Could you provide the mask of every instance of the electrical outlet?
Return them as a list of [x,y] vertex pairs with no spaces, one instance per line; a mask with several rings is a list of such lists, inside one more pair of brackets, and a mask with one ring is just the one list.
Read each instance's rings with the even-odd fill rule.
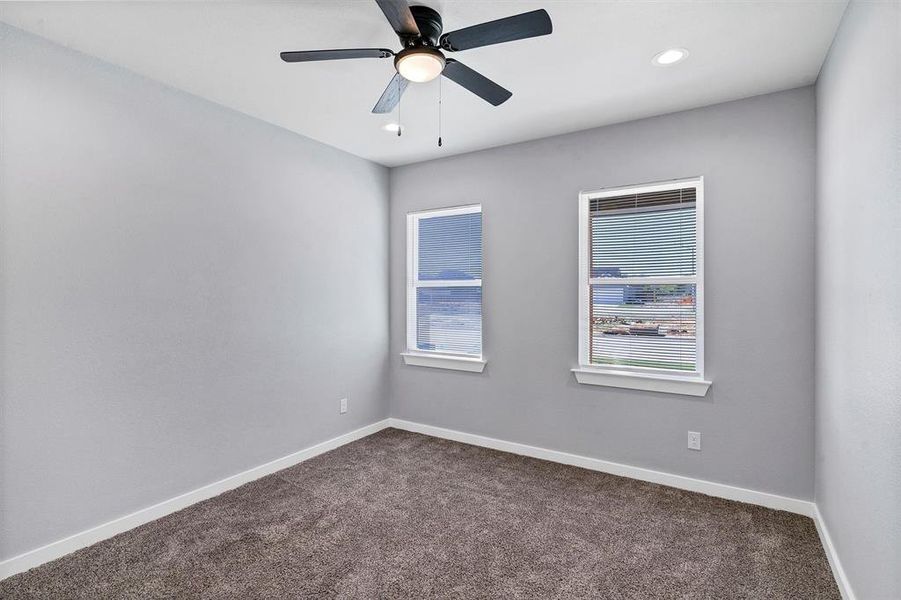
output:
[[689,431],[688,434],[688,441],[687,445],[688,449],[700,451],[701,449],[701,433]]
[[348,402],[347,398],[341,398],[340,403],[340,414],[345,414],[347,411],[347,406]]

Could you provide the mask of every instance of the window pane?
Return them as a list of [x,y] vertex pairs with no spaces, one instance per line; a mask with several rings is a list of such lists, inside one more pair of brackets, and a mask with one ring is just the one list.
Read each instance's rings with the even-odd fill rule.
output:
[[590,360],[591,364],[647,367],[691,371],[696,370],[696,285],[608,285],[591,285],[591,308]]
[[641,277],[664,276],[690,276],[696,274],[696,240],[695,209],[693,205],[686,208],[674,208],[633,212],[591,213],[591,277]]
[[482,229],[481,212],[456,215],[438,216],[419,219],[418,275],[420,280],[461,280],[482,279]]
[[481,287],[440,287],[418,288],[416,297],[417,307],[416,341],[418,350],[477,355],[481,355]]

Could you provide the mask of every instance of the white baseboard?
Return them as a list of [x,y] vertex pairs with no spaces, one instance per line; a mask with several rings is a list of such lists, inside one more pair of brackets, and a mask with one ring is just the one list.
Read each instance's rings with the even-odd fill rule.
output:
[[664,485],[726,499],[733,500],[798,514],[812,518],[843,600],[856,600],[822,516],[814,502],[678,475],[522,444],[394,418],[389,418],[389,426],[394,428],[525,456]]
[[111,537],[242,485],[299,463],[389,427],[389,419],[379,421],[283,457],[223,479],[116,519],[0,562],[0,579],[3,579]]
[[390,417],[389,426],[395,428],[525,456],[536,458],[644,481],[660,484],[721,498],[753,504],[812,517],[815,513],[815,506],[813,502],[709,481],[562,452],[423,424]]
[[302,462],[313,457],[390,427],[455,441],[659,484],[804,515],[813,518],[838,586],[844,600],[856,600],[854,596],[822,517],[813,502],[597,459],[393,418],[389,418],[358,429],[127,515],[0,562],[0,579],[6,578],[159,518],[252,481]]
[[814,521],[822,544],[830,566],[843,600],[855,600],[855,596],[845,572],[841,564],[839,557],[819,508],[815,507]]

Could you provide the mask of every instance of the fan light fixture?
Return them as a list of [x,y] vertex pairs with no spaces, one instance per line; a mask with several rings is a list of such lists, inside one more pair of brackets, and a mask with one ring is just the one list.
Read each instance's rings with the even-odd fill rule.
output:
[[437,50],[425,47],[416,47],[406,49],[398,53],[395,58],[395,66],[399,74],[409,81],[417,83],[429,82],[439,76],[444,69],[446,63],[443,54]]

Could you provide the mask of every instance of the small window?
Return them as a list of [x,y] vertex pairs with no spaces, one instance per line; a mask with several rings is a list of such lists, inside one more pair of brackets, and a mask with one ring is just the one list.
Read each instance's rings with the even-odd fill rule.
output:
[[[408,214],[407,291],[407,353],[441,355],[482,360],[482,324],[481,311],[482,289],[482,223],[480,206],[461,207]],[[426,366],[440,366],[429,362]]]
[[[580,364],[583,370],[622,373],[634,377],[616,381],[635,382],[634,376],[703,379],[703,288],[702,221],[703,181],[699,178],[658,184],[643,185],[580,194]],[[585,383],[614,381],[608,378]]]

